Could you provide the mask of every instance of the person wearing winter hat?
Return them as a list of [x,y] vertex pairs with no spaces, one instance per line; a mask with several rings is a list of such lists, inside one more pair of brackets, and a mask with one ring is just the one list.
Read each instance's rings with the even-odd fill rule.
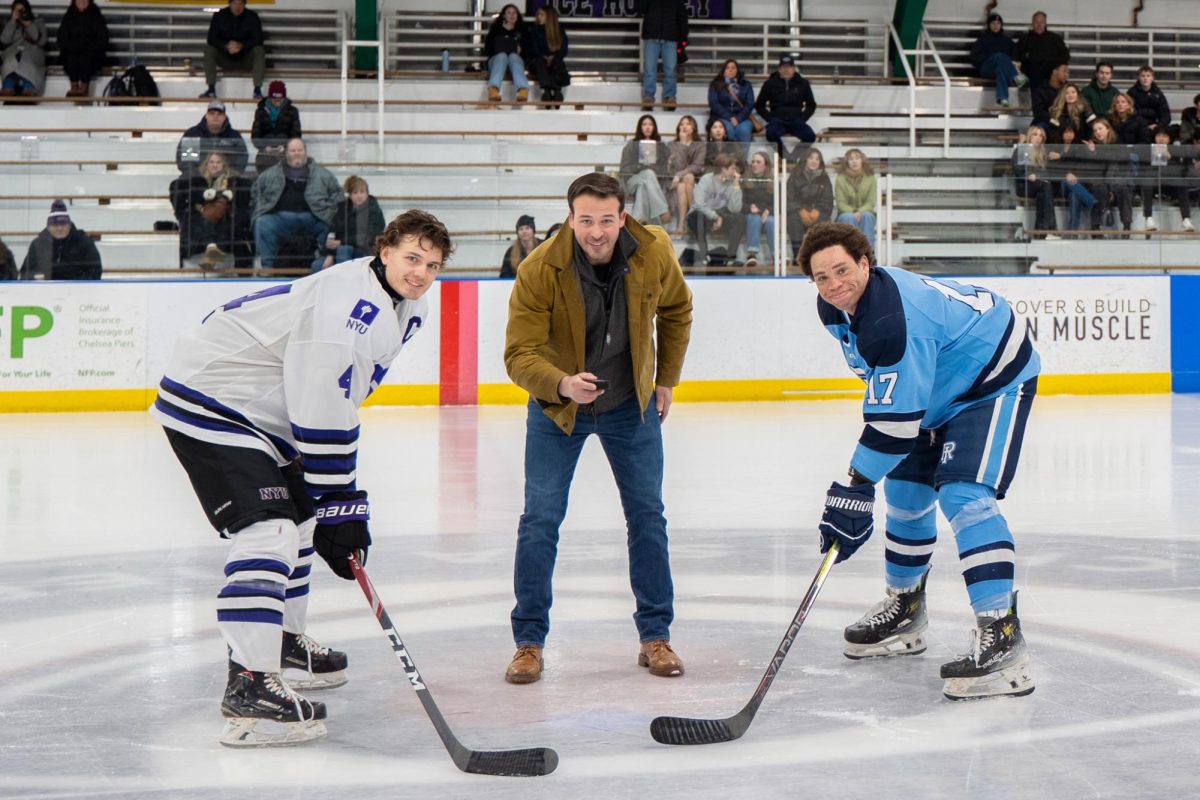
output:
[[255,160],[257,172],[261,173],[283,160],[287,141],[302,136],[300,114],[297,107],[288,99],[284,81],[274,80],[269,84],[267,97],[260,102],[256,110],[251,132],[251,141],[258,150]]
[[102,270],[101,257],[95,245],[85,232],[75,227],[70,218],[64,200],[56,199],[52,204],[46,228],[41,231],[31,244],[19,272],[19,280],[100,280]]
[[507,251],[501,264],[499,278],[515,278],[518,266],[542,241],[536,238],[536,226],[534,218],[530,215],[521,215],[518,219],[516,225],[517,239]]
[[1017,54],[1017,45],[1003,30],[1003,18],[998,13],[990,13],[988,17],[985,27],[971,47],[969,58],[978,76],[996,80],[995,97],[997,106],[1005,107],[1009,106],[1009,86],[1014,85],[1019,89],[1028,82],[1028,78],[1018,72],[1014,64]]

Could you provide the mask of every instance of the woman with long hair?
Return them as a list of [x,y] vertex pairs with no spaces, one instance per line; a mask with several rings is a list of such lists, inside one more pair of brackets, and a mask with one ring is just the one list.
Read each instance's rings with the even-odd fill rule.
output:
[[[1012,155],[1012,167],[1016,194],[1027,203],[1033,198],[1035,209],[1035,229],[1045,231],[1056,230],[1057,224],[1054,209],[1054,184],[1047,171],[1048,166],[1047,135],[1041,126],[1031,125],[1022,136]],[[1062,237],[1052,233],[1045,233],[1043,238],[1056,241]]]
[[541,88],[543,101],[560,101],[564,99],[562,88],[570,84],[570,77],[564,61],[568,52],[568,39],[566,31],[561,27],[559,12],[551,5],[544,5],[537,10],[531,37],[536,80]]
[[835,202],[833,186],[828,174],[823,156],[819,149],[812,147],[806,152],[802,161],[792,165],[788,179],[787,212],[788,231],[793,257],[798,253],[808,228],[818,223],[832,220]]
[[743,172],[745,167],[745,149],[740,145],[730,140],[727,125],[719,119],[710,118],[706,125],[705,171],[712,171],[715,167],[715,159],[722,154],[726,154],[734,158],[739,172]]
[[237,177],[223,152],[214,150],[204,154],[198,170],[173,181],[170,187],[170,198],[180,230],[179,243],[181,266],[206,269],[248,267],[252,265],[251,235],[251,184],[249,180]]
[[743,177],[743,196],[742,205],[745,216],[745,233],[746,251],[745,266],[756,266],[758,262],[758,253],[760,237],[764,231],[770,247],[774,248],[775,234],[774,199],[775,191],[775,177],[771,168],[771,160],[772,154],[768,151],[756,151],[750,158],[747,169]]
[[1087,100],[1083,97],[1078,86],[1073,83],[1067,83],[1059,91],[1054,101],[1050,107],[1050,126],[1060,129],[1065,125],[1069,123],[1085,134],[1090,131],[1090,127],[1096,116]]
[[835,202],[838,215],[836,221],[853,225],[861,230],[873,244],[875,238],[877,181],[872,168],[863,151],[857,148],[850,148],[847,152],[837,168],[838,175],[835,183]]
[[516,98],[517,102],[525,102],[528,98],[529,84],[526,75],[525,58],[531,54],[531,48],[527,27],[519,10],[514,4],[504,6],[492,21],[485,39],[484,54],[489,67],[488,100],[495,103],[501,99],[500,89],[507,71],[511,76],[512,82],[517,89]]
[[[1120,92],[1114,97],[1108,118],[1116,135],[1116,143],[1133,148],[1134,153],[1150,154],[1147,145],[1153,143],[1153,135],[1142,117],[1138,115],[1133,99],[1128,93]],[[1131,182],[1136,183],[1142,201],[1145,230],[1158,230],[1153,215],[1157,176],[1153,174],[1147,165],[1145,169],[1141,169],[1135,174],[1130,175]]]
[[709,85],[708,98],[711,119],[721,120],[725,124],[730,140],[737,142],[749,142],[753,132],[753,123],[750,117],[754,109],[755,95],[752,85],[745,78],[736,59],[727,59],[720,70]]
[[1084,209],[1090,209],[1097,204],[1097,200],[1088,189],[1081,176],[1087,177],[1090,171],[1090,160],[1082,157],[1087,151],[1075,126],[1069,122],[1058,133],[1058,142],[1046,149],[1047,172],[1052,179],[1058,181],[1059,188],[1068,205],[1067,230],[1072,231],[1080,230],[1082,223],[1082,213]]
[[499,278],[515,278],[520,264],[541,242],[536,236],[536,225],[534,217],[526,214],[519,217],[516,223],[515,231],[517,238],[506,252],[501,263]]
[[675,210],[677,225],[673,233],[677,236],[683,236],[685,232],[684,224],[692,203],[696,184],[704,170],[706,150],[705,143],[698,139],[698,124],[695,118],[690,115],[684,115],[676,125],[676,140],[668,144],[668,172],[671,176],[671,188],[674,192]]
[[669,183],[668,148],[661,140],[656,120],[652,114],[643,114],[638,120],[633,139],[623,148],[619,174],[626,192],[628,212],[637,220],[644,223],[667,223],[670,219],[669,208],[663,186]]
[[[1093,125],[1091,138],[1085,142],[1081,156],[1092,163],[1090,174],[1091,180],[1086,181],[1087,188],[1097,200],[1097,205],[1092,208],[1092,228],[1099,229],[1112,203],[1116,205],[1123,230],[1130,231],[1132,220],[1132,201],[1127,149],[1120,147],[1116,132],[1107,119],[1097,119]],[[1119,97],[1114,98],[1114,108]],[[1128,238],[1127,234],[1121,238]]]

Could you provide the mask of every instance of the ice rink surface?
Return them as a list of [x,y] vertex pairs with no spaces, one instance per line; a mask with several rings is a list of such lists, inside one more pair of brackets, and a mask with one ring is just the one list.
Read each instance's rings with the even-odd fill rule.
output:
[[472,748],[554,747],[562,760],[555,774],[537,779],[464,775],[452,765],[357,586],[315,564],[309,633],[351,655],[351,683],[319,695],[329,705],[328,737],[301,747],[234,751],[217,744],[226,659],[213,611],[227,547],[208,525],[158,426],[146,414],[0,415],[0,798],[21,798],[438,798],[997,798],[1196,798],[1200,734],[1200,396],[1043,397],[1035,402],[1018,476],[1002,507],[1016,536],[1020,608],[1038,689],[1030,697],[955,703],[942,699],[938,666],[964,649],[972,620],[944,519],[929,586],[930,645],[926,655],[898,660],[853,662],[841,656],[841,629],[883,596],[881,535],[834,570],[748,733],[737,742],[697,747],[659,746],[648,734],[655,715],[728,717],[748,701],[819,563],[815,529],[828,483],[842,478],[861,423],[856,402],[676,404],[666,425],[666,503],[677,593],[673,643],[687,666],[681,679],[657,679],[638,667],[620,502],[597,441],[585,447],[562,536],[544,680],[527,686],[506,685],[501,676],[513,649],[508,620],[515,529],[522,505],[523,407],[369,409],[365,411],[358,483],[372,494],[374,544],[366,567],[456,736]]

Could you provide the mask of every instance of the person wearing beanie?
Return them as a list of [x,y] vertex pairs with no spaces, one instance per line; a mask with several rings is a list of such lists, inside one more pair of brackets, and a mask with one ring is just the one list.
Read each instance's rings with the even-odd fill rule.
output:
[[765,134],[768,141],[775,144],[781,157],[785,156],[782,136],[789,134],[806,144],[815,141],[817,135],[807,123],[818,107],[809,82],[799,74],[792,55],[786,54],[780,57],[777,70],[769,76],[760,89],[755,105],[756,112],[766,121]]
[[186,176],[200,169],[202,155],[215,151],[221,152],[226,158],[230,171],[236,175],[244,174],[248,161],[248,149],[242,134],[233,127],[228,118],[224,103],[214,100],[209,102],[204,117],[195,125],[184,132],[177,146],[176,161],[178,169]]
[[258,150],[255,161],[256,169],[260,174],[284,159],[284,153],[287,141],[302,136],[300,113],[295,105],[288,98],[284,81],[274,80],[269,85],[267,95],[257,106],[251,132],[251,141]]
[[251,71],[254,85],[253,96],[255,100],[262,99],[262,87],[265,71],[265,39],[259,14],[246,8],[246,0],[229,0],[228,6],[215,13],[210,22],[204,54],[204,65],[207,87],[200,97],[205,98],[216,98],[217,68]]
[[1014,85],[1020,90],[1029,80],[1017,71],[1014,62],[1017,55],[1017,45],[1003,30],[1003,18],[998,13],[990,13],[988,17],[985,27],[971,47],[969,58],[978,76],[995,80],[995,99],[998,106],[1007,107],[1009,103],[1009,86]]
[[102,269],[101,258],[95,244],[85,232],[75,227],[70,218],[64,200],[58,199],[52,203],[46,226],[32,242],[20,269],[19,280],[97,280],[101,278]]
[[515,278],[518,266],[542,241],[536,238],[536,226],[534,217],[527,215],[522,215],[517,219],[516,228],[517,239],[507,251],[501,263],[499,278]]

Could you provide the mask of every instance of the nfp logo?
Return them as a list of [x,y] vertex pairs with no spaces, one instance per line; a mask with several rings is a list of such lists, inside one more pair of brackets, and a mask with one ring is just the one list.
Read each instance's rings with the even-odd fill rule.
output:
[[9,339],[9,356],[14,359],[24,358],[26,340],[43,337],[52,330],[54,323],[53,315],[50,309],[38,306],[13,306],[7,310],[8,324],[4,324],[5,308],[0,305],[0,337],[7,331]]

